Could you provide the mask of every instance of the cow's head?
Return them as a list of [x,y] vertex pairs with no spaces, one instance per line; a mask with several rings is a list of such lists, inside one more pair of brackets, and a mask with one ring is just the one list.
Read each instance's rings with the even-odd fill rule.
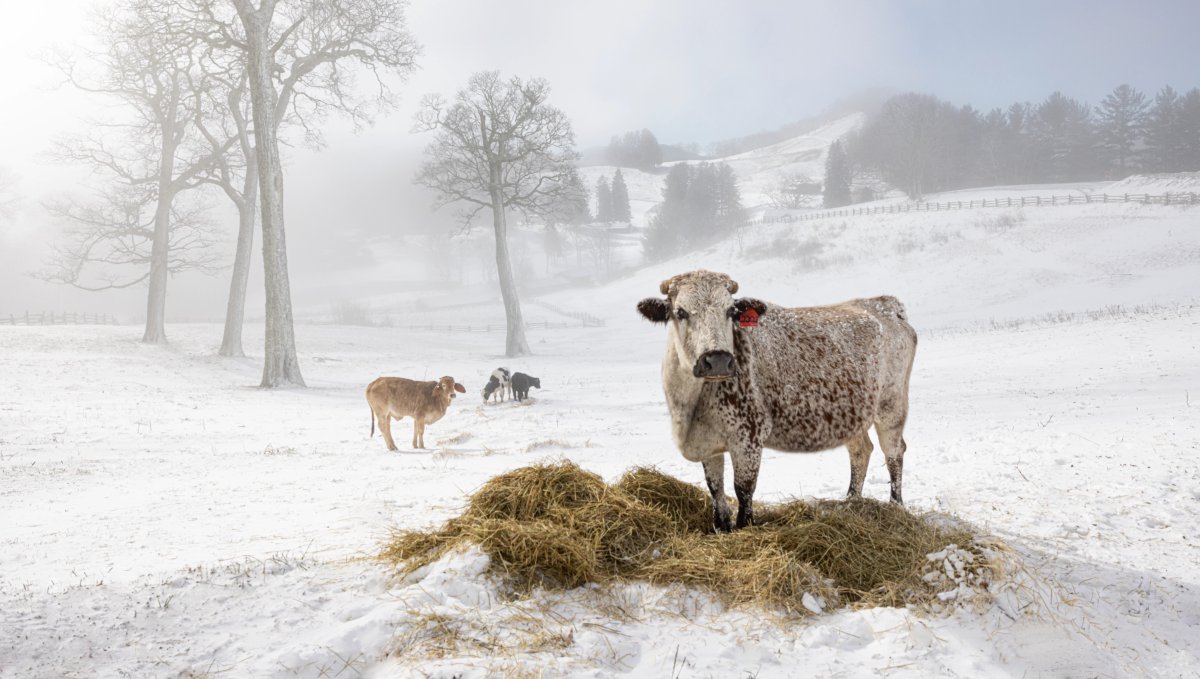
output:
[[500,381],[494,374],[489,380],[482,390],[483,401],[486,402],[495,391],[500,388]]
[[723,380],[733,376],[737,368],[734,357],[734,332],[739,331],[739,317],[752,307],[760,317],[767,310],[762,302],[749,298],[733,299],[739,285],[725,274],[699,270],[673,276],[660,284],[660,291],[665,297],[647,298],[638,303],[638,310],[649,321],[667,324],[670,343],[674,344],[677,356],[683,368],[691,370],[695,377],[707,380]]
[[457,393],[465,393],[465,387],[455,381],[453,377],[447,376],[442,376],[435,384],[432,391],[433,397],[441,396],[450,399],[456,398]]

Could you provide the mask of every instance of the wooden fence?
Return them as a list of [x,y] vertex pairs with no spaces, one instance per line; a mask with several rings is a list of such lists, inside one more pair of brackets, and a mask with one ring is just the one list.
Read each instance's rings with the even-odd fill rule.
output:
[[1040,207],[1102,203],[1127,203],[1173,205],[1200,205],[1200,194],[1193,192],[1168,193],[1161,194],[1093,194],[1037,196],[1027,196],[964,201],[905,203],[899,203],[881,206],[826,210],[798,215],[790,214],[773,217],[767,216],[748,221],[746,225],[800,222],[831,218],[881,214],[892,214],[914,212],[931,212],[966,209],[1017,207]]
[[582,323],[584,327],[604,327],[606,324],[604,319],[598,317],[584,312],[568,310],[563,309],[550,303],[539,300],[531,300],[531,304],[535,304],[561,315],[578,320]]
[[[392,327],[404,328],[411,331],[418,331],[452,333],[477,333],[506,332],[507,328],[505,323],[484,324],[476,325],[461,325],[428,323],[424,324],[397,325]],[[596,327],[588,323],[582,322],[560,322],[537,321],[525,323],[525,329],[568,329],[573,328]]]
[[65,313],[57,314],[53,312],[32,314],[26,311],[22,317],[11,314],[4,316],[0,316],[0,325],[119,325],[118,319],[114,316],[107,314],[91,314]]

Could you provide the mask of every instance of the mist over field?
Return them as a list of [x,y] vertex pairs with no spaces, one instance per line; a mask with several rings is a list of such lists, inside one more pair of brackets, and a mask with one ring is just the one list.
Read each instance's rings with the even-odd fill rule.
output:
[[[1200,231],[1200,6],[1190,2],[808,3],[300,0],[53,0],[0,7],[0,575],[0,677],[106,676],[1190,676],[1200,672],[1198,427]],[[683,565],[678,539],[631,531],[645,570],[603,571],[617,527],[584,556],[582,587],[538,559],[572,552],[554,540],[588,522],[588,504],[505,528],[462,513],[473,493],[512,471],[575,465],[612,485],[646,465],[681,481],[702,499],[707,566]],[[909,580],[862,591],[833,577],[836,564],[800,557],[739,509],[803,499],[817,513],[866,506],[853,496],[896,501],[921,525],[970,529],[977,541],[922,552]],[[381,560],[407,531],[435,531],[448,520],[476,541],[414,561]],[[807,447],[793,442],[860,411],[858,424]],[[531,562],[536,586],[513,583]]]

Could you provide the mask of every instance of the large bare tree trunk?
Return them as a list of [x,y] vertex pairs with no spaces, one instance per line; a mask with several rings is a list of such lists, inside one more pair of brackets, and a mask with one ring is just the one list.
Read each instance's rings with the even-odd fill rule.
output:
[[239,231],[225,319],[224,333],[219,355],[231,357],[245,357],[242,342],[242,332],[244,321],[246,293],[253,247],[256,222],[258,183],[257,161],[252,155],[247,157],[247,164],[242,193],[243,199],[238,205],[239,219]]
[[[162,146],[160,155],[157,198],[148,285],[147,311],[143,342],[161,344],[166,343],[165,324],[166,289],[170,264],[169,260],[171,207],[175,193],[173,184],[175,145],[175,131],[172,119],[162,130]],[[174,118],[175,107],[171,107],[171,117]]]
[[165,322],[166,288],[168,275],[169,255],[170,203],[171,197],[160,192],[155,217],[154,235],[152,245],[145,329],[142,341],[146,343],[166,343]]
[[503,205],[503,199],[498,189],[491,189],[496,255],[496,263],[499,282],[506,313],[506,357],[524,356],[531,353],[525,334],[525,330],[518,293],[512,271],[510,254],[508,248],[506,218]]
[[266,293],[264,370],[261,386],[267,388],[286,386],[304,386],[296,352],[286,253],[283,205],[283,177],[276,130],[277,93],[271,79],[273,63],[268,31],[274,3],[264,0],[262,8],[257,11],[239,2],[238,10],[245,28],[248,51],[248,67],[260,188],[265,286]]

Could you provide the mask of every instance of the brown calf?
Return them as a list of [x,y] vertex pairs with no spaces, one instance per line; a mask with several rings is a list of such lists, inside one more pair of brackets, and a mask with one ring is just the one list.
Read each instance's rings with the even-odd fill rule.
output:
[[425,425],[441,420],[456,393],[465,393],[465,388],[448,375],[436,381],[418,381],[397,377],[379,377],[366,388],[366,397],[372,412],[371,436],[374,435],[376,421],[390,451],[398,450],[391,435],[390,420],[411,416],[414,420],[413,449],[425,448],[423,437]]

